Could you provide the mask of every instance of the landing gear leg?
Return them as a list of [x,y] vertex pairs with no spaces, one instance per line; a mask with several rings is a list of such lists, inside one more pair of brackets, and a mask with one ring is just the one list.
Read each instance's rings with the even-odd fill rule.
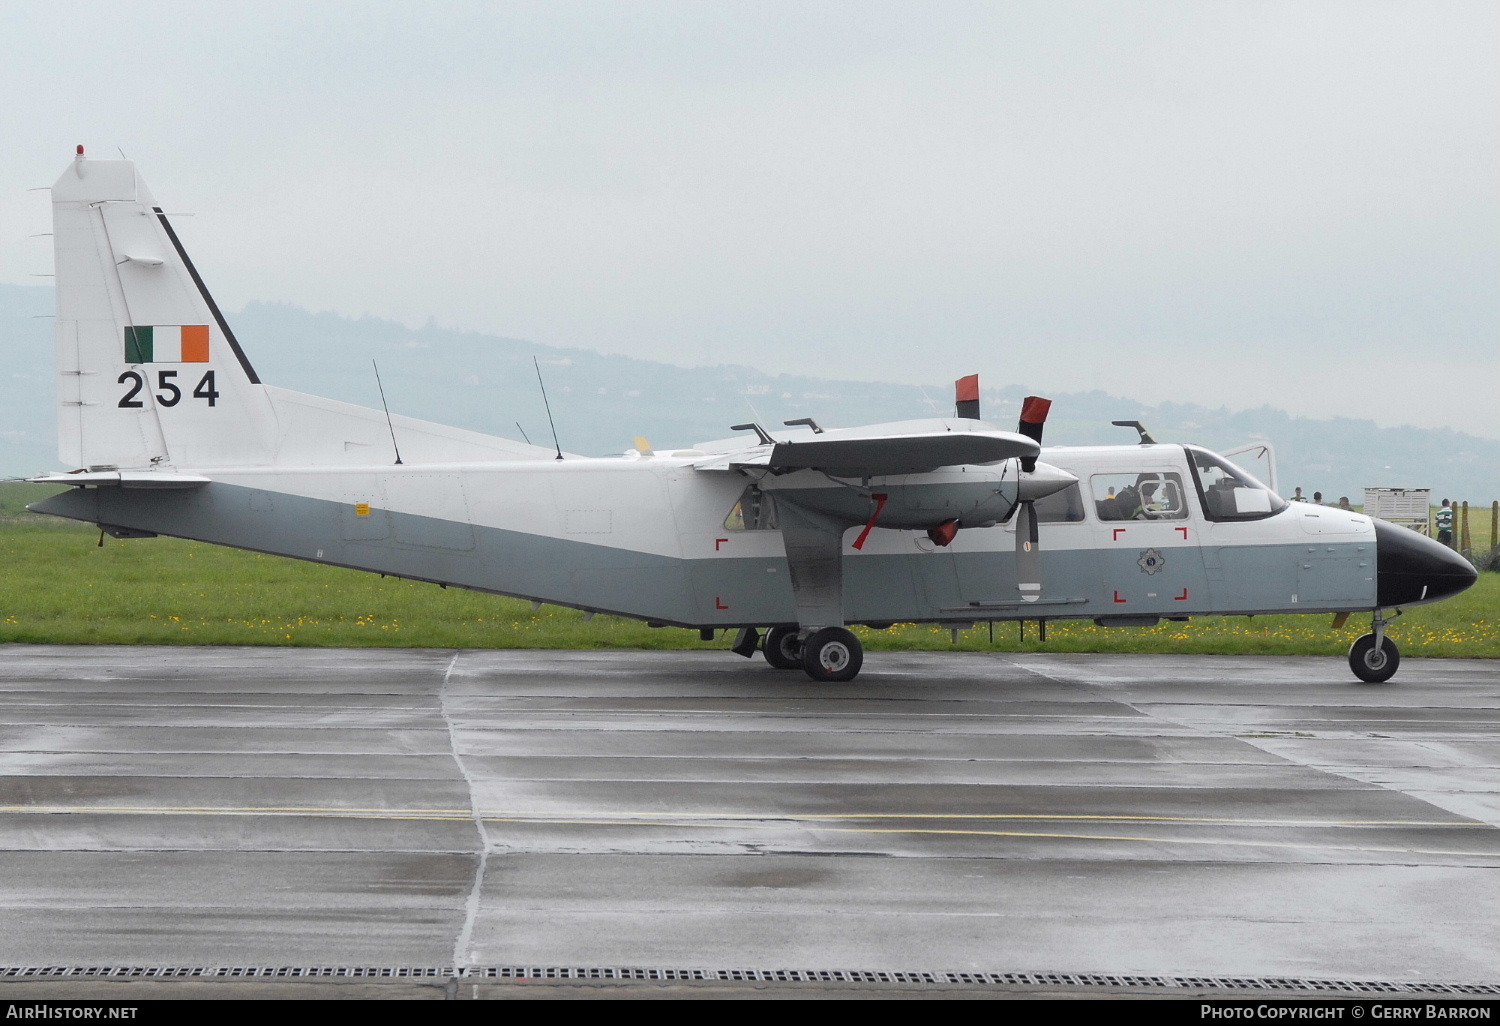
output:
[[[777,510],[786,551],[800,642],[799,664],[812,679],[819,682],[851,681],[862,665],[862,647],[857,637],[841,625],[845,622],[842,593],[842,546],[843,523],[817,512],[805,510],[793,504],[777,502]],[[767,657],[791,654],[790,641],[775,649],[768,643],[765,650]]]
[[862,665],[862,645],[853,633],[842,627],[826,627],[815,631],[802,642],[802,665],[809,677],[818,682],[843,682],[851,680],[856,676]]
[[1385,629],[1391,618],[1382,617],[1382,610],[1376,609],[1372,618],[1372,633],[1361,636],[1352,644],[1348,657],[1351,670],[1362,681],[1368,683],[1384,683],[1394,675],[1400,663],[1399,650],[1393,641],[1385,635]]

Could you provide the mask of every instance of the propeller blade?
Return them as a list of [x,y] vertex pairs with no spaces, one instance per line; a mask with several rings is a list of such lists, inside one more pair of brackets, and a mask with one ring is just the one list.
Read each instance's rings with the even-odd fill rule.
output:
[[1033,501],[1024,501],[1018,504],[1016,531],[1016,576],[1018,589],[1024,602],[1035,602],[1041,598],[1043,589],[1041,569],[1038,524]]
[[[1047,466],[1043,473],[1037,475],[1037,457],[1020,457],[1020,469],[1024,476],[1018,484],[1018,500],[1016,532],[1016,564],[1017,586],[1024,602],[1035,602],[1041,598],[1043,589],[1040,556],[1038,521],[1034,505],[1035,500],[1059,490],[1071,482],[1064,480],[1072,475]],[[1045,422],[1052,404],[1052,400],[1037,396],[1029,396],[1024,399],[1017,432],[1033,440],[1040,446]]]
[[[1052,401],[1038,396],[1027,396],[1023,402],[1017,432],[1040,444],[1042,439],[1043,429]],[[1021,468],[1023,472],[1029,473],[1035,469],[1036,457],[1022,457]]]
[[976,420],[980,419],[979,375],[975,374],[958,379],[955,383],[955,411],[958,418],[971,419]]

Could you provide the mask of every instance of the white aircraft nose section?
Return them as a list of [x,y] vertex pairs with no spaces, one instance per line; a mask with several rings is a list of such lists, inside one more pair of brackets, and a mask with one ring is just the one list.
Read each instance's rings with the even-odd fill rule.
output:
[[1290,507],[1297,513],[1303,532],[1312,535],[1343,535],[1372,533],[1374,529],[1370,518],[1361,514],[1325,506],[1293,502]]
[[1033,472],[1023,473],[1019,481],[1017,502],[1027,502],[1037,500],[1056,493],[1077,482],[1078,478],[1072,473],[1042,462],[1038,462]]

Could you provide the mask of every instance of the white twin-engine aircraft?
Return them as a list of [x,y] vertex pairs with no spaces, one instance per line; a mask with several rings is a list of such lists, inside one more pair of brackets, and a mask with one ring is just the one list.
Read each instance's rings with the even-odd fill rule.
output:
[[1138,446],[1049,448],[1039,462],[1047,400],[1027,399],[1016,434],[979,421],[977,378],[961,380],[957,416],[827,431],[808,418],[773,430],[758,424],[734,426],[741,436],[684,449],[587,458],[263,385],[132,162],[85,160],[82,149],[54,187],[60,458],[81,470],[35,479],[77,486],[33,505],[34,510],[96,524],[117,538],[175,536],[688,628],[739,631],[732,650],[825,681],[847,681],[862,667],[862,644],[847,626],[918,622],[957,626],[989,621],[1090,618],[1103,625],[1145,625],[1197,615],[1371,611],[1374,630],[1354,643],[1348,661],[1362,681],[1389,680],[1400,656],[1386,632],[1386,611],[1455,595],[1477,578],[1465,559],[1418,533],[1337,509],[1285,501],[1230,461],[1196,446],[1155,443],[1142,428]]

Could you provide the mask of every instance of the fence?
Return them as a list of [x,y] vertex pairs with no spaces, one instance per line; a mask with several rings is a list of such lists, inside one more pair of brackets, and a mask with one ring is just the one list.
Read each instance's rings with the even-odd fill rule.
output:
[[[1480,561],[1494,560],[1497,548],[1500,544],[1500,499],[1490,504],[1487,535],[1477,533],[1471,520],[1471,512],[1484,508],[1477,505],[1473,507],[1467,500],[1451,503],[1454,513],[1452,546],[1471,561],[1475,561],[1476,550]],[[1430,511],[1433,518],[1429,533],[1436,538],[1436,506]],[[1480,529],[1483,529],[1483,516],[1481,512],[1478,517]]]

